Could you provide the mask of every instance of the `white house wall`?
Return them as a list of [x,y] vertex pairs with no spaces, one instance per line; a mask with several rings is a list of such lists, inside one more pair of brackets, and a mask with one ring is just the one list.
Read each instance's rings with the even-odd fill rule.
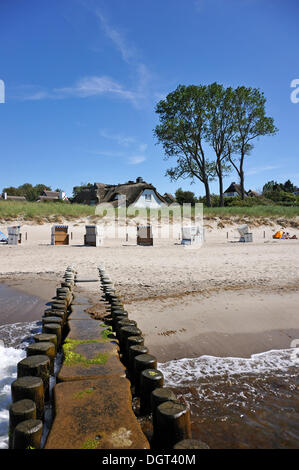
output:
[[[156,195],[153,190],[147,189],[145,189],[134,204],[132,204],[133,207],[142,208],[157,208],[165,206],[165,205]],[[151,195],[151,200],[146,200],[145,197],[147,195]]]

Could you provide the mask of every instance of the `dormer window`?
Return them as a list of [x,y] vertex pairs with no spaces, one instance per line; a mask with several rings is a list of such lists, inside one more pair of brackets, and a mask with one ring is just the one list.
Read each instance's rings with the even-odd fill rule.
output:
[[150,194],[145,194],[145,200],[147,201],[151,201],[152,197],[152,195]]

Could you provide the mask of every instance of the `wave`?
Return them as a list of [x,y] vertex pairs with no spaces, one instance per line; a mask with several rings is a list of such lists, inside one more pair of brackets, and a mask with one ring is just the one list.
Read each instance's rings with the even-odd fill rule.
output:
[[200,379],[210,377],[252,374],[259,374],[284,372],[293,367],[298,367],[298,356],[299,348],[289,348],[291,349],[273,350],[257,354],[253,354],[250,358],[226,357],[218,357],[205,355],[197,358],[185,358],[158,364],[158,369],[162,371],[166,382],[168,386],[186,385],[191,382],[195,382]]

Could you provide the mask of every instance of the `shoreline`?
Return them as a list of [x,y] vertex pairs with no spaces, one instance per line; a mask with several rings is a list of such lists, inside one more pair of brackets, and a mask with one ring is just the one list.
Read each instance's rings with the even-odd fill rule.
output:
[[[266,292],[262,290],[242,289],[235,291],[222,290],[204,295],[196,295],[180,298],[157,299],[132,301],[125,305],[131,318],[136,320],[145,337],[145,343],[161,363],[184,358],[196,358],[204,355],[218,357],[238,357],[247,358],[252,355],[272,350],[289,349],[292,340],[299,338],[299,331],[297,315],[298,291]],[[0,325],[6,324],[40,320],[43,310],[54,295],[57,283],[52,275],[48,278],[34,279],[34,275],[18,275],[13,279],[12,274],[7,280],[1,279],[0,284],[9,288],[9,299],[15,291],[24,295],[17,296],[15,307],[10,308],[9,317],[12,321],[8,323],[0,320]],[[80,286],[80,291],[90,298],[96,306],[98,299],[91,284]],[[27,307],[20,309],[20,298],[27,298]]]

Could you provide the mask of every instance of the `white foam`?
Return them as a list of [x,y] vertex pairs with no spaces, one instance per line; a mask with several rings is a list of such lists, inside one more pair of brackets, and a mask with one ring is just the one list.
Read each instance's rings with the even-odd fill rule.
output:
[[253,355],[249,358],[227,357],[217,357],[205,355],[197,358],[185,358],[158,364],[158,368],[162,371],[165,379],[165,383],[170,386],[184,385],[202,378],[220,376],[231,376],[241,374],[263,374],[281,371],[284,372],[292,367],[298,367],[298,362],[294,362],[294,348],[281,350],[273,350]]
[[36,322],[22,322],[10,324],[0,325],[0,338],[4,343],[5,347],[12,347],[23,348],[27,347],[29,343],[33,341],[32,337],[36,334],[41,332],[41,322],[34,321]]
[[0,342],[0,449],[7,448],[8,442],[9,407],[11,403],[11,383],[17,378],[17,363],[27,355],[23,349],[16,349],[11,347],[5,348]]

